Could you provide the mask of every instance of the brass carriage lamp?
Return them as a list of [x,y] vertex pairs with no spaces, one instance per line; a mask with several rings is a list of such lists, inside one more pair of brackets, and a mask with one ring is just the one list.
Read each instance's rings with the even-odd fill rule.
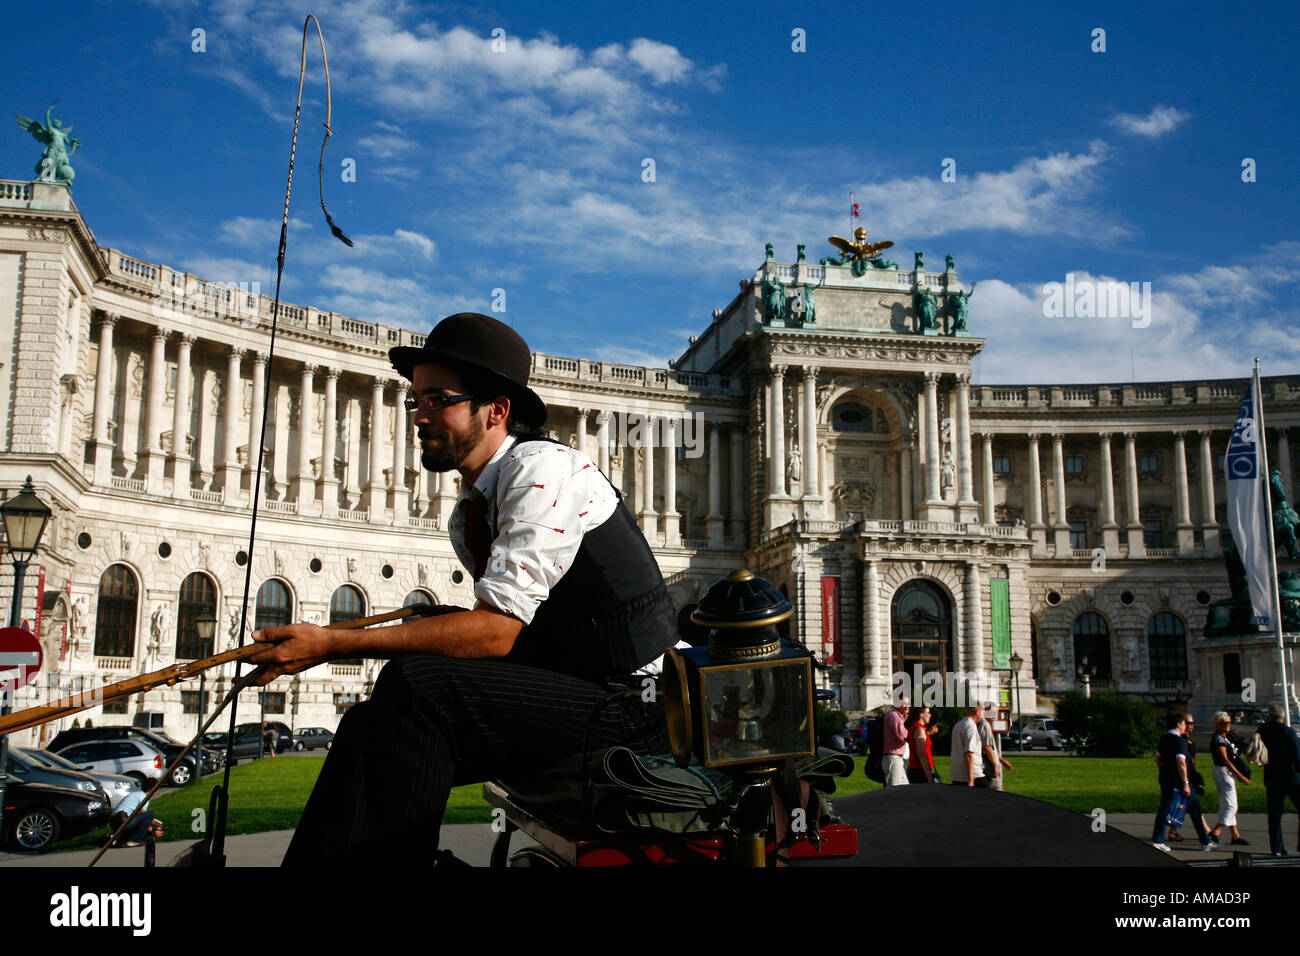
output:
[[664,668],[665,715],[675,760],[684,768],[695,756],[703,766],[752,777],[777,772],[782,761],[814,754],[813,656],[804,650],[783,644],[777,626],[794,614],[790,601],[767,581],[739,568],[711,587],[690,617],[693,623],[709,629],[708,646],[666,652]]
[[3,519],[8,550],[14,560],[15,568],[14,599],[11,609],[9,626],[17,627],[21,618],[22,589],[27,566],[37,549],[52,512],[50,508],[36,496],[30,474],[18,494],[0,505],[0,515]]

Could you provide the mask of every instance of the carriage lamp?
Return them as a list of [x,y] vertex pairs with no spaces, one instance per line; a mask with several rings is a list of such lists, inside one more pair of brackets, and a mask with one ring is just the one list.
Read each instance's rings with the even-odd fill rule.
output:
[[674,758],[684,768],[695,756],[703,766],[753,776],[777,772],[782,760],[814,754],[813,658],[808,652],[783,644],[777,625],[789,619],[794,611],[788,599],[767,581],[739,568],[712,586],[691,615],[692,622],[709,630],[708,646],[668,651],[665,657],[665,713]]

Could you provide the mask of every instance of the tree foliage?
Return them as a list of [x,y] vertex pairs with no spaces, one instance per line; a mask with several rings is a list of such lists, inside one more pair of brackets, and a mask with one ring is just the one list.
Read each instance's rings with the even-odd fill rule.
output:
[[1151,751],[1159,734],[1154,707],[1139,698],[1107,692],[1094,693],[1090,698],[1079,692],[1069,692],[1057,703],[1056,724],[1067,746],[1085,757],[1135,757]]

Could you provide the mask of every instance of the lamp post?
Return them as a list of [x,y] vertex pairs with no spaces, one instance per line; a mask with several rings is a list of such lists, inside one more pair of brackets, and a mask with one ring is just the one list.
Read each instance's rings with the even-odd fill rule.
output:
[[[14,593],[9,616],[9,627],[20,626],[23,586],[27,567],[38,546],[52,512],[37,496],[29,474],[19,494],[0,505],[0,514],[5,528],[7,548],[14,561],[15,574]],[[4,794],[8,777],[7,770],[8,756],[7,735],[0,735],[0,834],[4,833],[3,824]],[[0,688],[0,717],[10,713],[9,693]]]
[[1018,722],[1021,726],[1017,735],[1019,752],[1023,752],[1023,714],[1021,708],[1019,689],[1019,674],[1024,662],[1023,658],[1017,653],[1013,653],[1009,660],[1014,676],[1015,698],[1015,705]]
[[1096,671],[1096,667],[1089,665],[1087,656],[1081,658],[1080,665],[1076,668],[1076,672],[1083,686],[1085,697],[1090,699],[1091,693],[1091,677]]
[[[211,655],[214,649],[211,644],[215,632],[216,622],[214,610],[205,607],[199,613],[195,621],[195,628],[202,648],[206,649],[205,657]],[[200,673],[200,680],[198,698],[198,726],[201,731],[206,713],[206,670]],[[198,777],[202,776],[203,758],[202,760],[203,745],[200,739],[196,756],[196,765]]]

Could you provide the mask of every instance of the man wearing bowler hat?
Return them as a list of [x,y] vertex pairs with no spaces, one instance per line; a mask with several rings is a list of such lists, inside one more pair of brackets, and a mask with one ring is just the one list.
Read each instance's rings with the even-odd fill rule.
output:
[[420,348],[399,347],[388,353],[395,369],[414,384],[408,405],[419,434],[424,469],[461,473],[461,492],[447,531],[458,557],[473,575],[476,603],[472,609],[444,607],[435,615],[384,628],[335,631],[304,623],[259,630],[253,639],[274,645],[250,660],[264,669],[260,684],[334,658],[388,658],[371,696],[346,712],[284,861],[288,865],[433,861],[448,793],[456,785],[524,774],[580,750],[593,714],[591,745],[667,749],[662,715],[656,704],[600,706],[614,685],[641,687],[631,676],[677,642],[675,614],[653,554],[621,497],[585,453],[538,435],[547,407],[527,385],[531,361],[528,345],[511,328],[487,316],[463,312],[440,321]]

